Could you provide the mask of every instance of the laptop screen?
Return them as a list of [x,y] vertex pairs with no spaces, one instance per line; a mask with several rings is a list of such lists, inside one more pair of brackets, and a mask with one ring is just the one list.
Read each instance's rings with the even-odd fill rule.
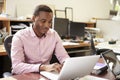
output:
[[111,50],[109,50],[103,53],[102,54],[102,55],[106,62],[109,68],[115,76],[118,76],[120,73],[120,63],[117,57],[116,58],[116,54]]

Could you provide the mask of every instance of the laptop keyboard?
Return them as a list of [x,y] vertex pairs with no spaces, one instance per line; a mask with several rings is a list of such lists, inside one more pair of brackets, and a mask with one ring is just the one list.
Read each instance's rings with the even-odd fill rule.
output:
[[58,78],[59,73],[57,72],[53,72],[41,71],[40,74],[51,80],[57,80]]
[[[41,72],[40,73],[40,74],[51,80],[58,80],[58,77],[59,73],[55,72],[51,72],[43,71]],[[89,75],[87,75],[81,78],[78,77],[72,80],[109,80],[107,79],[101,78]]]

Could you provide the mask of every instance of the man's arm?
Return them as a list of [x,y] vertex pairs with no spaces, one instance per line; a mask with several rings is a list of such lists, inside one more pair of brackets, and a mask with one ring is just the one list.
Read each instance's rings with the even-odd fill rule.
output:
[[25,57],[23,44],[19,37],[18,36],[14,36],[12,41],[11,52],[12,67],[12,71],[14,74],[18,74],[32,72],[39,72],[39,66],[42,64],[30,64],[25,61]]
[[62,41],[58,34],[56,32],[56,36],[55,37],[57,41],[56,44],[55,50],[55,54],[60,63],[63,64],[66,58],[70,58],[70,57],[67,52],[63,46]]

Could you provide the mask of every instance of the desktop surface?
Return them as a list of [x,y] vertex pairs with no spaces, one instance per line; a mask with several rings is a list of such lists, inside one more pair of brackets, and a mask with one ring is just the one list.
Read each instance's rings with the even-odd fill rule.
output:
[[[50,80],[46,78],[45,77],[38,73],[25,73],[23,74],[10,76],[15,79],[12,80],[16,79],[14,80]],[[115,78],[113,74],[111,74],[113,73],[108,70],[109,71],[101,75],[95,75],[91,74],[92,76],[96,76],[102,78],[104,78],[110,80],[115,80]],[[102,58],[100,58],[98,62],[103,63],[104,63]],[[1,78],[0,80],[7,80],[7,78],[2,78],[4,79]],[[8,80],[9,80],[9,79],[8,78]]]
[[108,40],[107,42],[103,42],[99,43],[95,46],[96,48],[100,49],[104,48],[113,50],[114,52],[120,54],[120,41],[116,41],[116,44],[109,44]]

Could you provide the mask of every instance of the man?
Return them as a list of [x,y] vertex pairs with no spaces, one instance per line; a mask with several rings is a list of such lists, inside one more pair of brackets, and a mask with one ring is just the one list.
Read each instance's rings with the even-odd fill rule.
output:
[[[66,58],[70,58],[69,57],[67,53],[62,44],[62,42],[59,36],[56,31],[55,31],[51,29],[50,28],[52,24],[53,13],[51,9],[48,6],[44,5],[41,5],[37,6],[34,12],[32,20],[33,20],[33,24],[32,26],[22,30],[18,31],[14,36],[12,42],[11,52],[12,66],[12,73],[15,74],[19,74],[32,72],[47,71],[57,71],[59,72],[62,66],[62,65]],[[50,64],[50,61],[52,57],[53,53],[54,52],[56,53],[54,53],[61,64],[56,63]]]

